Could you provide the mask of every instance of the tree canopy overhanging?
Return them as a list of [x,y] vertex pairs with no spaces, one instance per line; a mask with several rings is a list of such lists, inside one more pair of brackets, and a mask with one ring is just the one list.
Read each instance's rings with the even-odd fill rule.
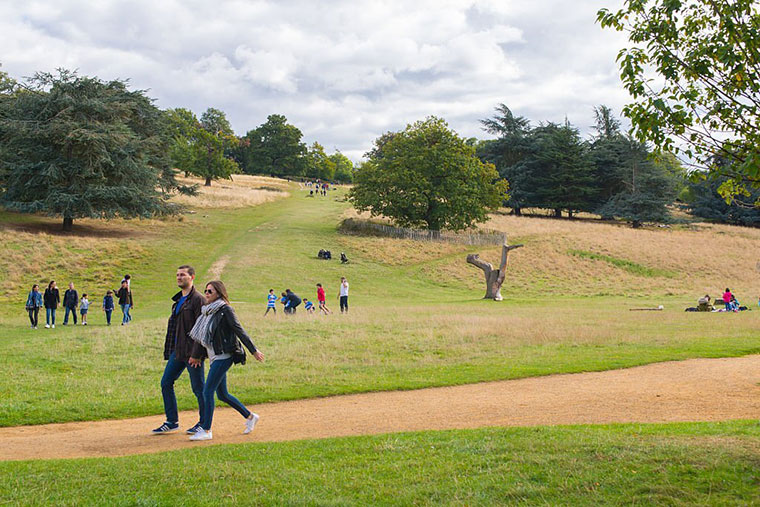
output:
[[[623,8],[613,12],[607,9],[600,9],[596,18],[602,26],[627,33],[632,46],[621,50],[618,57],[621,78],[633,101],[624,108],[624,113],[631,121],[634,134],[638,140],[652,142],[657,149],[679,151],[710,175],[727,176],[721,189],[726,197],[747,193],[746,186],[760,187],[760,13],[755,0],[716,1],[712,0],[625,0]],[[717,165],[716,158],[730,163]]]

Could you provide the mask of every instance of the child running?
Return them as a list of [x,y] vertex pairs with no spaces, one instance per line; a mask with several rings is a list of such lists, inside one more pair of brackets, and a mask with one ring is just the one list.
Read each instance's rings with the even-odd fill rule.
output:
[[82,325],[85,326],[87,325],[87,316],[88,310],[90,303],[85,292],[84,292],[80,301],[80,310]]
[[265,317],[271,309],[276,316],[276,309],[275,305],[278,298],[274,292],[274,289],[270,289],[270,290],[267,296],[267,308],[264,315]]
[[305,298],[303,299],[305,305],[304,307],[307,313],[311,314],[314,313],[315,309],[313,304],[314,303]]
[[321,284],[322,283],[317,283],[317,297],[319,306],[319,310],[326,315],[330,314],[332,313],[326,305],[326,298],[325,291]]

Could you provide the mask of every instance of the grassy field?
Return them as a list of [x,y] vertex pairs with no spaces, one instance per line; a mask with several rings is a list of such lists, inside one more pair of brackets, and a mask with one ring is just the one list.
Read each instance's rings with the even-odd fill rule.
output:
[[[686,277],[690,268],[635,255],[637,240],[663,257],[699,256],[678,248],[680,234],[689,248],[709,248],[728,237],[743,241],[735,281],[738,288],[752,286],[755,266],[748,260],[760,247],[760,237],[754,229],[703,227],[694,231],[653,230],[635,231],[613,225],[498,216],[489,225],[515,231],[511,238],[527,244],[513,256],[503,302],[482,301],[481,272],[463,262],[469,247],[339,235],[335,228],[348,209],[339,190],[324,198],[309,198],[293,183],[281,199],[253,206],[207,209],[164,221],[97,223],[83,220],[72,237],[52,233],[48,219],[7,214],[0,216],[6,252],[20,245],[34,253],[0,258],[0,272],[11,273],[2,295],[0,339],[7,359],[6,381],[0,385],[0,422],[2,426],[124,417],[162,413],[158,384],[163,369],[162,346],[176,266],[189,261],[197,267],[199,281],[220,277],[226,282],[235,305],[258,346],[267,354],[267,362],[233,369],[230,381],[241,400],[250,403],[366,391],[415,388],[624,367],[672,359],[731,356],[760,352],[759,311],[736,314],[688,314],[681,310],[695,301],[680,294],[702,294],[708,281]],[[95,294],[88,327],[29,330],[22,306],[29,282],[52,272],[62,285],[74,278],[79,290]],[[304,297],[315,296],[317,281],[326,285],[329,304],[337,311],[337,284],[343,274],[351,283],[351,315],[263,317],[266,290],[291,288]],[[100,295],[126,272],[133,274],[136,308],[131,326],[106,328],[98,308]],[[593,296],[595,279],[630,287],[630,295]],[[314,254],[321,248],[348,252],[351,264],[318,260]],[[192,408],[195,403],[187,382],[178,382],[180,408]],[[228,197],[233,200],[247,184],[283,188],[283,182],[239,181]],[[720,287],[730,268],[716,262],[709,288]],[[665,304],[664,312],[630,312],[629,308]],[[603,250],[597,235],[616,247]],[[527,274],[544,270],[529,284]],[[483,251],[495,259],[498,251]]]
[[0,463],[0,503],[17,504],[95,505],[215,505],[221,504],[374,505],[489,505],[519,504],[586,505],[656,504],[673,505],[751,505],[760,501],[760,424],[747,422],[521,428],[412,433],[283,443],[230,445],[123,458]]

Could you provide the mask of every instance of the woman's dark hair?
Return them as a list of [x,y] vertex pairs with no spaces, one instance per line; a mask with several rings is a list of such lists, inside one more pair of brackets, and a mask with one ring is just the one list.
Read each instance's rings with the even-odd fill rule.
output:
[[725,292],[730,292],[730,290],[731,289],[727,288],[726,287]]
[[226,288],[222,281],[216,280],[211,280],[206,285],[207,288],[210,284],[222,300],[229,304],[229,300]]
[[39,285],[37,284],[33,284],[32,288],[32,292],[35,288],[39,288]]
[[54,280],[51,280],[48,285],[48,289],[52,288],[52,287],[55,282]]

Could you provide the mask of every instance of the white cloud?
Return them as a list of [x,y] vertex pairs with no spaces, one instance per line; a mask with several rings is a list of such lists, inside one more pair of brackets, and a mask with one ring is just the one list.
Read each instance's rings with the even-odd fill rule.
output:
[[604,103],[618,110],[627,98],[618,81],[614,58],[624,41],[620,35],[602,30],[594,21],[599,4],[593,0],[525,2],[514,0],[427,0],[411,2],[377,0],[314,2],[302,0],[269,1],[180,1],[86,2],[82,0],[35,0],[27,2],[0,0],[0,62],[15,78],[64,67],[106,79],[129,77],[134,88],[148,88],[160,107],[187,107],[199,113],[211,106],[225,110],[237,132],[241,134],[263,122],[270,113],[284,114],[304,132],[306,142],[316,141],[358,159],[379,134],[432,114],[443,116],[462,135],[484,137],[477,120],[490,115],[495,105],[501,102],[534,121],[569,119],[583,130],[591,123],[593,105]]

